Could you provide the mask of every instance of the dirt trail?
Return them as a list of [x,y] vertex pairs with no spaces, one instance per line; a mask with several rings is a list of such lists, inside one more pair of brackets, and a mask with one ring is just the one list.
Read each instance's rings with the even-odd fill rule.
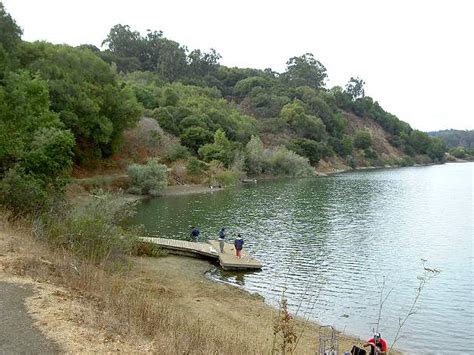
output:
[[25,306],[25,299],[33,295],[33,287],[29,285],[14,284],[5,282],[0,282],[0,353],[58,353],[60,350],[56,344],[46,338],[38,329],[33,326],[34,321],[29,315]]

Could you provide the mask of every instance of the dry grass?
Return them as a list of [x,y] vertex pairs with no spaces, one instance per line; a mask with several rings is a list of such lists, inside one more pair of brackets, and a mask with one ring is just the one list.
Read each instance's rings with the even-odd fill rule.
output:
[[[40,287],[56,285],[41,299],[39,295],[33,304],[35,316],[41,329],[60,344],[65,351],[150,351],[162,354],[271,354],[273,349],[275,319],[278,319],[278,311],[265,304],[260,297],[230,286],[215,283],[202,276],[209,268],[209,263],[197,259],[178,257],[150,258],[134,257],[97,266],[87,263],[81,263],[63,251],[53,251],[31,238],[28,228],[23,225],[13,229],[3,223],[0,241],[0,250],[5,250],[6,255],[0,254],[0,270],[19,278],[34,280]],[[301,334],[295,354],[314,354],[317,348],[318,326],[296,318],[291,326],[296,334]],[[362,344],[359,340],[339,334],[340,350],[350,349],[353,344]]]

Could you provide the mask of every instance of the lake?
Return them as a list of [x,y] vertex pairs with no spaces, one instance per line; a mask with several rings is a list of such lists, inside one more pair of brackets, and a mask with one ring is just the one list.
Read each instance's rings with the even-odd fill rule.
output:
[[452,348],[474,351],[473,218],[473,189],[474,163],[459,163],[422,167],[356,171],[331,176],[308,179],[260,182],[216,192],[191,195],[156,198],[142,202],[132,223],[144,225],[148,233],[173,238],[187,239],[190,225],[198,225],[204,238],[216,239],[220,227],[225,226],[229,238],[240,232],[245,240],[245,248],[265,265],[261,272],[243,273],[224,272],[216,267],[209,276],[260,294],[271,304],[276,305],[284,292],[292,311],[322,324],[333,325],[341,331],[364,338],[370,338],[378,318],[381,283],[385,280],[384,292],[391,292],[382,308],[379,331],[388,342],[392,342],[398,327],[398,319],[406,315],[416,295],[417,277],[423,273],[422,259],[427,260],[425,266],[441,271],[423,290],[415,313],[402,329],[403,338],[395,345],[398,349],[412,353],[449,353]]

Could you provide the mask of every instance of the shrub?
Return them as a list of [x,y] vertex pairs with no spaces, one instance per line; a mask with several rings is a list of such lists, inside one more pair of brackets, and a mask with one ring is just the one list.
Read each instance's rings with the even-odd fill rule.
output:
[[245,163],[247,172],[251,175],[258,175],[262,173],[266,168],[267,163],[266,160],[263,144],[258,136],[252,136],[250,140],[246,146],[246,159]]
[[221,162],[216,160],[212,160],[210,164],[209,170],[210,174],[210,182],[213,186],[215,184],[227,186],[234,185],[239,181],[240,172],[232,170],[226,170]]
[[412,166],[415,164],[415,160],[412,157],[406,156],[400,160],[399,165],[403,167]]
[[159,164],[157,159],[150,159],[145,165],[133,164],[128,167],[128,173],[131,179],[131,186],[128,191],[134,194],[151,195],[157,195],[167,186],[167,165]]
[[190,153],[188,149],[180,144],[178,143],[172,143],[165,147],[164,158],[168,161],[173,162],[180,159],[184,159],[188,157]]
[[66,176],[72,166],[72,150],[75,144],[74,137],[70,131],[66,131],[56,128],[44,128],[35,132],[31,145],[31,151],[26,154],[21,165],[29,172],[41,177],[46,180],[54,180],[59,177]]
[[14,217],[24,214],[30,214],[42,210],[49,202],[47,189],[43,180],[30,174],[26,174],[19,169],[10,169],[5,176],[0,182],[0,203],[10,211]]
[[226,166],[230,166],[233,155],[232,146],[231,142],[227,138],[225,133],[222,129],[218,129],[214,135],[214,143],[201,146],[198,151],[199,155],[204,161],[208,162],[213,160],[217,160],[221,162]]
[[74,208],[67,205],[62,205],[41,217],[36,223],[35,236],[46,240],[55,247],[68,249],[78,258],[95,262],[100,262],[118,253],[129,253],[137,241],[135,232],[124,229],[121,225],[123,221],[135,213],[134,207],[135,203],[125,199],[121,194],[112,194],[99,191],[83,206]]
[[355,134],[354,143],[354,147],[361,149],[366,149],[372,146],[372,138],[369,132],[365,130],[358,130]]
[[201,127],[189,127],[180,135],[181,143],[186,146],[190,148],[193,152],[197,152],[200,146],[207,144],[212,142],[213,136],[211,132]]
[[300,156],[284,147],[280,146],[274,150],[270,160],[271,170],[274,176],[278,176],[301,177],[305,177],[313,175],[313,170],[309,163],[308,159]]
[[188,159],[186,166],[186,167],[188,174],[197,176],[207,170],[207,166],[205,162],[203,162],[198,159],[194,157],[192,157]]
[[451,148],[449,151],[450,154],[459,159],[463,159],[467,156],[467,152],[466,152],[465,148],[461,147],[457,147],[455,148]]
[[312,140],[301,138],[291,140],[287,147],[287,148],[301,156],[307,157],[312,165],[317,164],[323,156],[324,144]]
[[372,160],[374,160],[378,158],[377,152],[371,147],[368,147],[364,149],[364,154],[365,158]]

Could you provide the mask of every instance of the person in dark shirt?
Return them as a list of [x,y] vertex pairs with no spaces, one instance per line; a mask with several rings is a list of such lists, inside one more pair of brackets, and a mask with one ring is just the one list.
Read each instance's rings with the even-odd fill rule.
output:
[[236,240],[235,238],[234,244],[236,252],[236,257],[241,258],[241,252],[243,248],[244,242],[240,234],[238,234]]
[[226,228],[222,227],[219,233],[219,240],[220,252],[223,253],[224,253],[225,237],[225,229]]
[[198,238],[200,233],[199,229],[197,227],[193,226],[191,232],[191,237],[194,242],[198,242]]

